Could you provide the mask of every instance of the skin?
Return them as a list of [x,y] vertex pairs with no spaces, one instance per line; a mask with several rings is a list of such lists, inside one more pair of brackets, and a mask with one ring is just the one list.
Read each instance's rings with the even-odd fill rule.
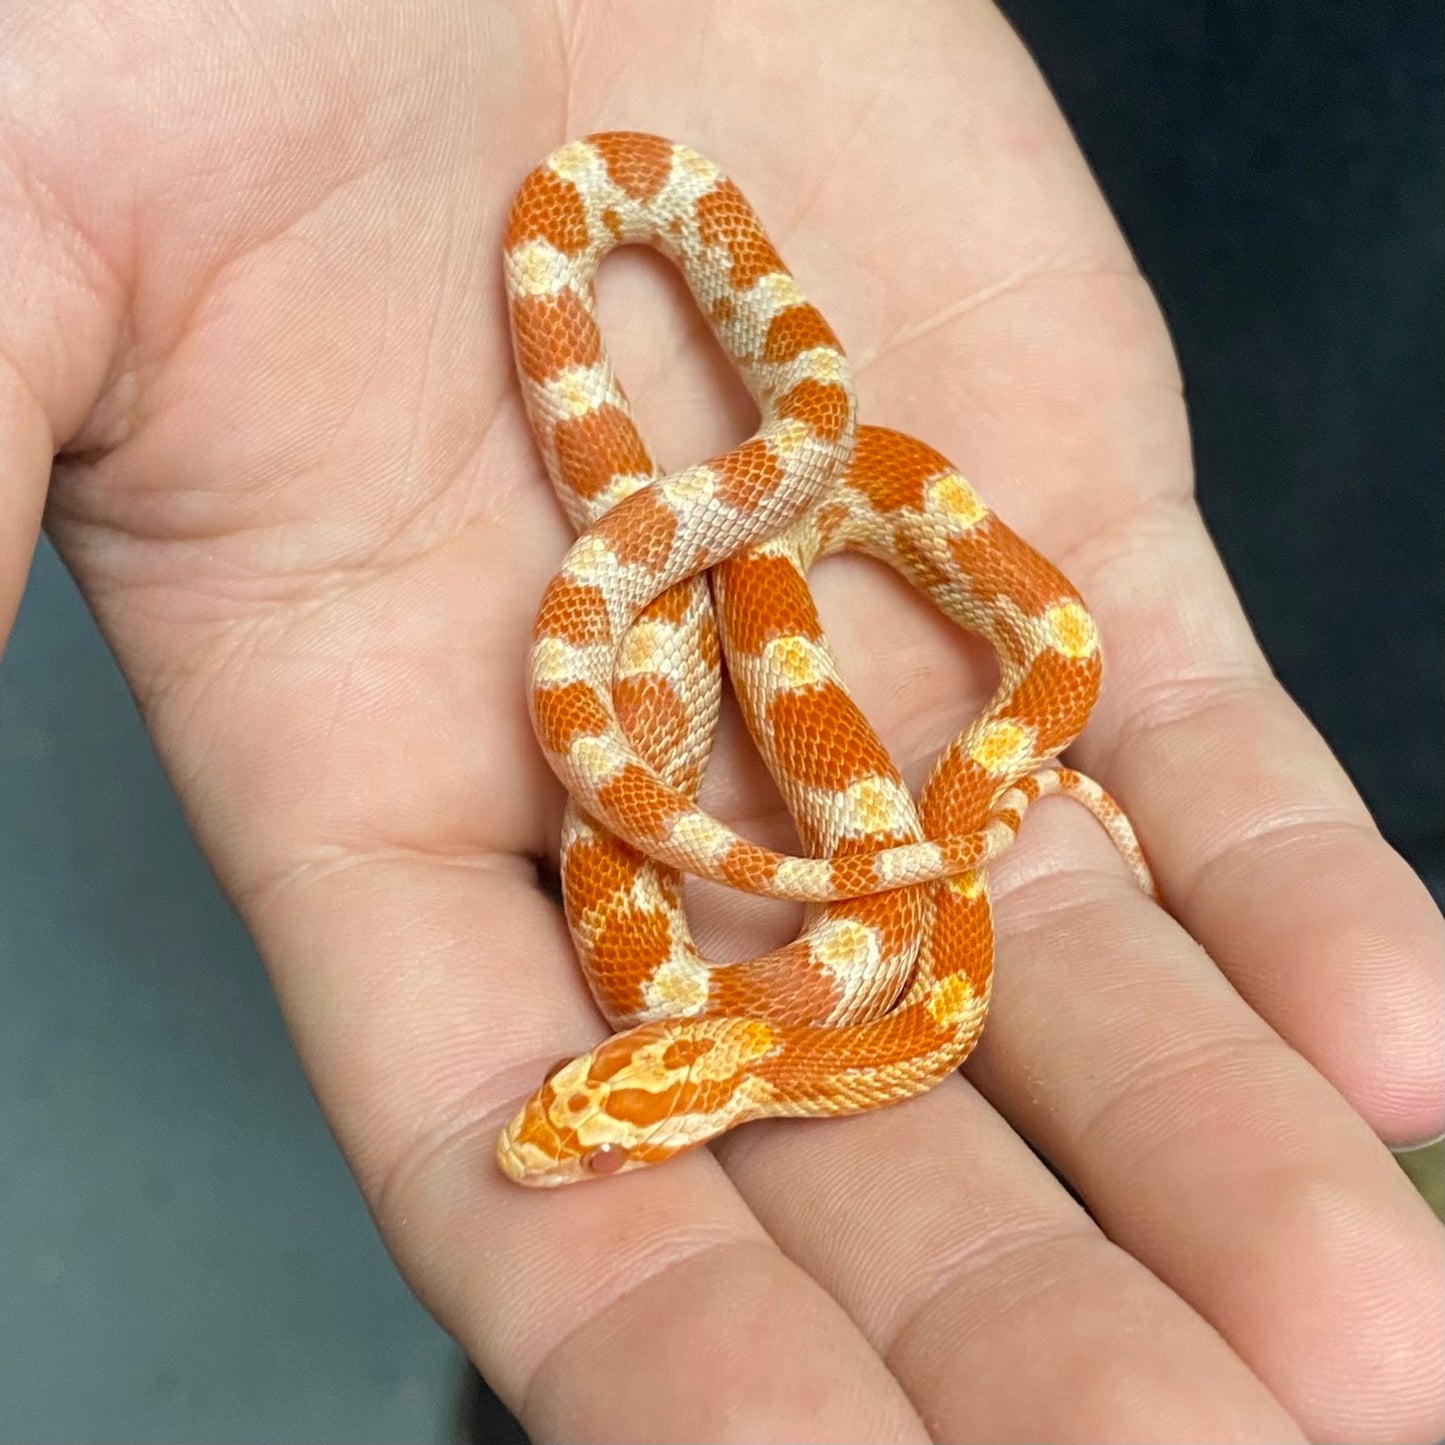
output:
[[[1038,75],[997,14],[979,3],[614,4],[45,5],[20,2],[0,14],[0,617],[9,622],[42,514],[116,651],[199,837],[261,947],[316,1090],[399,1268],[538,1439],[798,1439],[1433,1440],[1441,1434],[1441,1232],[1384,1149],[1441,1130],[1440,919],[1311,728],[1271,679],[1193,509],[1180,382],[1158,312]],[[1091,603],[1108,649],[1104,697],[1074,757],[1132,812],[1174,917],[1141,899],[1082,809],[1045,804],[993,874],[1000,939],[995,1009],[966,1077],[893,1111],[841,1122],[753,1127],[657,1170],[540,1196],[504,1181],[491,1158],[496,1129],[552,1062],[599,1039],[558,912],[538,886],[562,806],[526,724],[522,667],[531,615],[567,535],[532,451],[511,373],[497,265],[503,216],[517,180],[561,139],[618,124],[684,137],[736,176],[859,367],[863,417],[919,434],[957,461],[1011,524],[1061,566]],[[817,586],[849,679],[912,780],[988,689],[979,656],[875,568],[829,563]],[[627,255],[604,276],[603,318],[650,440],[673,466],[747,435],[748,405],[663,267]],[[763,840],[785,841],[773,799],[731,731],[705,800]],[[695,890],[703,945],[731,957],[777,940],[793,916]]]

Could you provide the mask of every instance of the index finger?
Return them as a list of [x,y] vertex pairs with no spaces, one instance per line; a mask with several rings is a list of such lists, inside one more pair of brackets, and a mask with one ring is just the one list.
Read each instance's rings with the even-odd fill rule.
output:
[[604,1185],[538,1194],[507,1182],[492,1162],[495,1130],[552,1057],[595,1042],[600,1025],[579,981],[559,912],[536,889],[529,864],[499,858],[464,867],[433,860],[355,859],[252,899],[247,914],[271,966],[299,1049],[388,1246],[415,1291],[468,1351],[506,1403],[537,1438],[693,1439],[726,1438],[927,1440],[929,1435],[891,1374],[838,1303],[776,1248],[706,1150]]

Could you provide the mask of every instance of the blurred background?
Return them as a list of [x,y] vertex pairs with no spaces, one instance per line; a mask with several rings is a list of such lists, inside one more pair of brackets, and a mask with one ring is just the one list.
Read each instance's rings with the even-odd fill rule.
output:
[[[251,944],[200,860],[109,656],[54,556],[42,547],[0,675],[0,1441],[428,1441],[521,1438],[395,1276],[306,1089]],[[1047,74],[1164,308],[1181,356],[1193,421],[1201,505],[1277,673],[1334,745],[1389,836],[1436,893],[1445,897],[1445,808],[1441,771],[1445,516],[1442,494],[1442,22],[1435,4],[1014,0],[1003,5]],[[1440,1147],[1403,1162],[1440,1210]]]

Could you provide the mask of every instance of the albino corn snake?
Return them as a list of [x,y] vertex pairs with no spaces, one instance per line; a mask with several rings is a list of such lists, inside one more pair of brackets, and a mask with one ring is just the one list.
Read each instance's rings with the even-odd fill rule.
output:
[[[997,519],[945,459],[912,437],[856,423],[851,371],[826,320],[802,295],[737,188],[696,152],[654,136],[615,132],[564,145],[525,180],[513,205],[505,243],[505,274],[518,374],[538,449],[578,538],[544,594],[533,634],[530,700],[538,741],[570,796],[561,845],[562,892],[573,939],[597,1004],[616,1033],[597,1048],[554,1069],[498,1139],[502,1171],[526,1185],[556,1185],[658,1163],[751,1118],[848,1114],[913,1097],[954,1072],[975,1043],[988,1008],[994,944],[985,865],[1014,839],[1029,803],[1052,792],[1075,796],[1102,822],[1143,889],[1154,887],[1128,819],[1096,783],[1051,763],[1084,726],[1099,691],[1098,630],[1068,581]],[[992,644],[1000,680],[989,706],[940,756],[916,803],[838,677],[805,578],[818,557],[849,548],[886,561],[952,619]],[[645,448],[599,335],[592,284],[601,259],[619,244],[653,245],[676,264],[763,414],[755,437],[719,457],[664,477]],[[808,856],[790,857],[751,843],[699,808],[695,798],[718,716],[721,659]],[[819,904],[794,942],[746,963],[711,964],[697,952],[681,905],[682,872],[768,896]]]

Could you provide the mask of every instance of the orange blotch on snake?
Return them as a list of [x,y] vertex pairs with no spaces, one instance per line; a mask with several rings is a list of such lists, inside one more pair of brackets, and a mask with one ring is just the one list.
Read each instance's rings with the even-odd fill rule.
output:
[[767,644],[776,638],[797,636],[816,643],[823,634],[812,595],[789,559],[768,554],[756,554],[727,566],[727,584],[723,599],[723,616],[734,653],[759,657]]
[[930,782],[927,798],[929,815],[941,820],[939,828],[954,832],[971,830],[983,826],[987,816],[987,803],[998,782],[997,778],[961,750],[955,756],[951,767],[941,772]]
[[875,890],[878,882],[871,854],[838,854],[829,859],[829,874],[834,889],[839,895],[844,897],[868,894]]
[[768,715],[776,758],[786,773],[809,786],[842,789],[865,777],[891,776],[895,773],[885,749],[847,693],[836,682],[828,681],[804,688],[779,690],[769,702]]
[[895,555],[901,562],[909,578],[915,585],[925,589],[940,588],[953,580],[953,574],[913,537],[907,527],[899,526],[893,531],[892,548]]
[[723,853],[718,868],[725,882],[747,892],[772,879],[777,875],[777,859],[765,849],[741,837]]
[[811,305],[805,303],[782,310],[770,321],[763,349],[763,360],[772,363],[784,363],[794,359],[808,350],[819,347],[841,350],[838,340],[821,313]]
[[725,247],[729,255],[731,284],[737,290],[748,290],[762,275],[789,274],[779,255],[761,229],[751,208],[734,183],[724,178],[699,198],[695,205],[699,236],[705,246]]
[[574,184],[545,167],[532,172],[522,184],[512,210],[505,238],[505,247],[509,250],[524,242],[542,239],[564,254],[575,255],[585,250],[588,240],[586,208]]
[[843,387],[834,383],[805,378],[780,397],[774,405],[778,416],[802,421],[815,435],[830,441],[840,439],[853,412],[848,393]]
[[[620,1073],[632,1067],[635,1063],[633,1041],[641,1042],[635,1032],[630,1042],[627,1036],[615,1035],[603,1042],[592,1052],[588,1069],[588,1081],[594,1084],[608,1083]],[[655,1026],[644,1026],[642,1031],[650,1035],[656,1032]]]
[[577,738],[603,735],[610,722],[608,713],[601,701],[587,684],[577,681],[558,688],[538,688],[533,695],[533,708],[536,727],[543,746],[557,755],[565,755]]
[[653,462],[635,426],[629,417],[614,405],[604,404],[579,416],[562,418],[554,428],[554,441],[562,481],[584,498],[591,499],[600,494],[617,474],[648,476],[654,474]]
[[618,715],[629,738],[645,761],[660,769],[666,768],[685,749],[691,720],[682,700],[669,680],[656,673],[619,678],[613,684],[613,698]]
[[700,629],[697,638],[698,654],[704,666],[714,672],[720,663],[721,646],[716,627],[712,624]]
[[936,893],[933,932],[935,952],[954,960],[956,970],[966,976],[975,998],[984,998],[992,972],[993,950],[991,911],[986,890],[977,874],[961,874]]
[[635,989],[640,998],[642,986],[672,954],[672,940],[669,919],[665,912],[640,908],[626,895],[614,899],[610,906],[597,910],[597,917],[591,932],[589,955],[592,968],[625,987],[628,995]]
[[588,141],[602,159],[611,180],[620,189],[639,201],[648,202],[661,188],[671,171],[673,150],[672,143],[660,137],[640,132],[612,132],[589,136]]
[[734,886],[747,891],[771,880],[777,873],[777,859],[766,850],[745,840],[740,840],[730,845],[720,860],[719,868],[724,880]]
[[567,367],[591,367],[600,360],[602,353],[601,335],[587,305],[574,290],[564,288],[552,295],[514,297],[511,310],[517,363],[522,373],[534,382],[544,382],[559,376]]
[[637,765],[628,765],[598,790],[598,806],[609,816],[628,820],[638,835],[653,840],[662,840],[685,806],[673,792]]
[[848,521],[851,513],[850,507],[847,503],[839,501],[826,503],[818,507],[814,515],[814,521],[819,535],[821,551],[825,551],[833,542],[838,532]]
[[657,1090],[640,1088],[614,1088],[609,1092],[606,1108],[607,1115],[613,1120],[644,1130],[671,1116],[676,1111],[679,1094],[679,1084]]
[[[817,967],[811,943],[805,936],[763,957],[753,959],[741,966],[715,968],[708,979],[709,1009],[719,1015],[753,1015],[765,1010],[772,1023],[807,1023],[831,1015],[843,992],[833,970]],[[889,940],[898,950],[906,946],[907,940],[890,936]]]
[[888,512],[907,508],[918,512],[923,509],[925,483],[932,477],[951,468],[943,456],[915,439],[885,428],[862,425],[858,430],[856,444],[848,474],[850,482],[867,496],[876,511]]
[[696,1061],[712,1052],[715,1046],[711,1038],[704,1036],[684,1036],[671,1040],[664,1051],[662,1061],[665,1068],[680,1070],[690,1069]]
[[713,470],[716,481],[715,493],[718,499],[739,511],[750,512],[763,497],[777,490],[784,478],[783,465],[764,441],[755,438],[744,443],[713,463]]
[[632,887],[643,861],[636,851],[611,835],[596,834],[574,841],[566,851],[562,864],[564,887],[574,888],[590,903],[609,898]]
[[1036,612],[1051,602],[1077,598],[1075,593],[1061,573],[996,517],[991,516],[977,526],[949,539],[949,552],[960,571],[969,578],[971,593],[987,607],[1007,598],[1028,613]]
[[1036,752],[1042,756],[1051,755],[1069,743],[1083,727],[1097,698],[1101,674],[1101,661],[1097,651],[1085,657],[1069,658],[1058,652],[1049,650],[1040,654],[997,715],[1001,718],[1018,720],[1032,725]]
[[578,646],[607,642],[611,636],[611,625],[604,592],[597,586],[573,581],[566,577],[557,577],[547,589],[534,628],[534,636],[558,638]]
[[691,584],[685,582],[668,589],[645,609],[642,616],[646,620],[663,622],[673,625],[681,623],[687,615],[694,601],[694,591]]
[[625,565],[639,565],[649,572],[657,572],[668,561],[678,524],[677,516],[657,493],[649,489],[635,493],[603,516],[592,529],[593,534],[604,540],[619,562]]

